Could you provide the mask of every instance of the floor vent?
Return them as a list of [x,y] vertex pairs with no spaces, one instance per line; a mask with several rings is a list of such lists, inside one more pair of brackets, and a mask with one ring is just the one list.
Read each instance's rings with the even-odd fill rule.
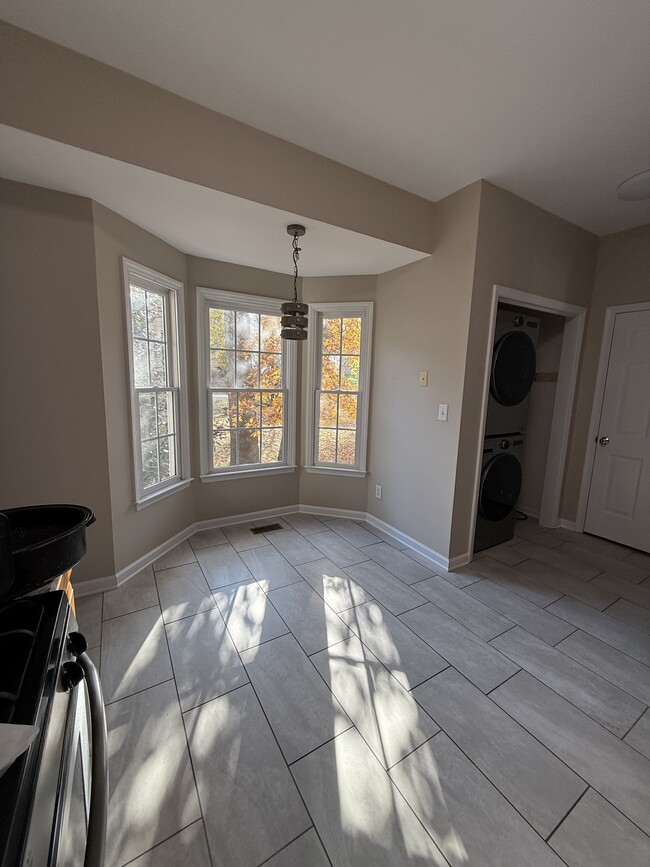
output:
[[281,524],[277,523],[272,523],[272,524],[251,528],[251,532],[254,534],[260,534],[278,530],[285,529]]

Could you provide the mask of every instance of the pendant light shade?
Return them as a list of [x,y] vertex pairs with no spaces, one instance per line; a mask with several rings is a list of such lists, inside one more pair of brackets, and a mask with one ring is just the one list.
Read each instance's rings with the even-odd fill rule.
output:
[[294,268],[294,294],[293,301],[287,302],[281,305],[282,316],[281,321],[281,339],[296,340],[305,340],[307,336],[307,329],[308,321],[307,317],[308,309],[307,305],[297,301],[298,262],[300,250],[298,243],[298,238],[304,236],[306,231],[304,225],[292,224],[287,227],[287,233],[293,237],[292,243]]

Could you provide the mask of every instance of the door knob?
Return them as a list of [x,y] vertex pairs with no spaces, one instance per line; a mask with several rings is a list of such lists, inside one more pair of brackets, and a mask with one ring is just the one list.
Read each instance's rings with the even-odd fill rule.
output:
[[609,444],[610,440],[610,438],[606,436],[604,436],[599,439],[599,442],[601,446],[605,446]]

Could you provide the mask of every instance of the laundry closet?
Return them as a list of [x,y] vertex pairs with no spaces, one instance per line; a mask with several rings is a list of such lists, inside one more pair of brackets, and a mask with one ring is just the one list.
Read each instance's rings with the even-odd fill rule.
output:
[[474,548],[475,553],[511,539],[514,535],[516,520],[528,518],[539,519],[544,486],[546,466],[566,319],[562,316],[501,302],[497,309],[490,372]]

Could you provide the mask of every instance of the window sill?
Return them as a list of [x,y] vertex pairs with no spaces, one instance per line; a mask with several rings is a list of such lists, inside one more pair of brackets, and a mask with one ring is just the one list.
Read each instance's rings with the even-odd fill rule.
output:
[[338,467],[327,467],[315,466],[305,466],[304,468],[307,473],[341,476],[353,478],[365,478],[367,474],[366,470],[340,468]]
[[282,466],[280,467],[273,467],[262,469],[258,468],[251,470],[242,470],[227,472],[218,472],[200,475],[202,483],[206,483],[258,477],[272,475],[286,474],[295,472],[296,466]]
[[170,486],[143,497],[134,503],[136,510],[140,510],[158,501],[189,487],[194,478],[189,478],[176,482]]

